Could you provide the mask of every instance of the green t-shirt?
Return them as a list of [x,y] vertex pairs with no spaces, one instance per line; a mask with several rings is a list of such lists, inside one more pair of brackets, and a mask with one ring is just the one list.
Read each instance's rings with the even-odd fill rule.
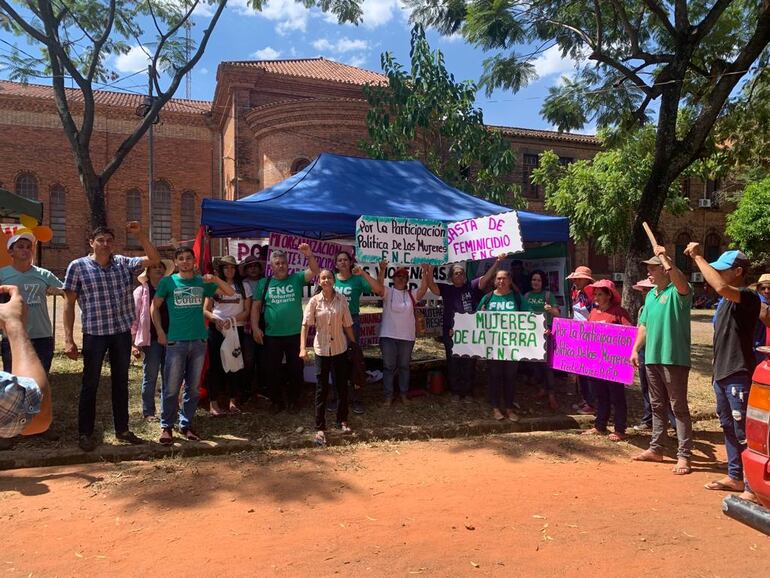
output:
[[688,295],[680,295],[674,284],[670,283],[666,288],[659,292],[655,289],[649,292],[639,319],[639,325],[646,326],[645,363],[649,365],[654,364],[673,365],[690,367],[691,324],[691,313],[693,290],[690,285]]
[[366,279],[359,275],[352,275],[346,280],[342,280],[335,273],[335,280],[334,287],[335,291],[342,295],[347,299],[351,315],[358,315],[360,311],[360,298],[363,293],[371,293],[372,290],[370,285]]
[[265,335],[277,337],[296,335],[300,333],[302,321],[302,291],[306,284],[304,270],[291,274],[281,281],[274,278],[264,278],[259,281],[253,296],[253,300],[259,300],[265,292],[265,283],[270,282],[262,307],[265,323]]
[[181,278],[179,274],[175,274],[162,278],[156,289],[155,297],[164,299],[167,306],[169,318],[168,342],[202,340],[208,339],[203,312],[204,298],[213,296],[217,288],[216,283],[204,283],[200,274],[188,279]]
[[545,313],[546,326],[548,328],[552,327],[553,317],[551,314],[545,312],[546,296],[548,297],[548,303],[553,307],[557,307],[557,302],[555,296],[549,291],[543,291],[536,293],[531,291],[525,294],[524,299],[530,311],[537,313]]
[[52,326],[47,307],[46,292],[49,287],[62,288],[62,282],[48,270],[33,266],[27,272],[21,272],[9,265],[0,269],[0,285],[14,285],[18,287],[27,307],[27,330],[30,339],[44,338],[53,336]]
[[519,298],[520,306],[517,302],[516,293],[512,291],[504,295],[498,295],[493,292],[482,298],[479,304],[478,310],[493,311],[528,311],[526,300]]

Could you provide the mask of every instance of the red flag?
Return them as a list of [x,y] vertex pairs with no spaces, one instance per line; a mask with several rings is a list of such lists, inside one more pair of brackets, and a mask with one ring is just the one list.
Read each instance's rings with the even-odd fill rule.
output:
[[201,225],[194,241],[193,249],[200,273],[203,274],[212,272],[211,263],[211,254],[208,236],[205,234],[205,227]]

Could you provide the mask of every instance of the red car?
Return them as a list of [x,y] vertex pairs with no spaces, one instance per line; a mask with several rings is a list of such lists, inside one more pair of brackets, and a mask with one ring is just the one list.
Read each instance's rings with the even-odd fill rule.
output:
[[770,362],[764,360],[755,370],[747,408],[746,425],[747,448],[742,455],[745,479],[761,504],[755,504],[730,495],[723,502],[723,511],[728,515],[770,536]]

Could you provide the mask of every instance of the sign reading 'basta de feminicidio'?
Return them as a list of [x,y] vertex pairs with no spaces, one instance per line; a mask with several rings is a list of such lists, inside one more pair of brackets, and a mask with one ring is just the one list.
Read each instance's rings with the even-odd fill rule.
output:
[[465,314],[456,314],[453,335],[453,354],[457,355],[479,357],[492,360],[519,361],[519,360],[546,361],[545,336],[545,315],[529,312],[498,312],[484,311]]

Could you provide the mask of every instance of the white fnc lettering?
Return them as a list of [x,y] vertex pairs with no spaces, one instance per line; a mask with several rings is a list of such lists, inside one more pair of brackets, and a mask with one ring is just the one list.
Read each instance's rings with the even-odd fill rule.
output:
[[173,291],[174,307],[181,308],[202,307],[203,303],[203,287],[179,287]]

